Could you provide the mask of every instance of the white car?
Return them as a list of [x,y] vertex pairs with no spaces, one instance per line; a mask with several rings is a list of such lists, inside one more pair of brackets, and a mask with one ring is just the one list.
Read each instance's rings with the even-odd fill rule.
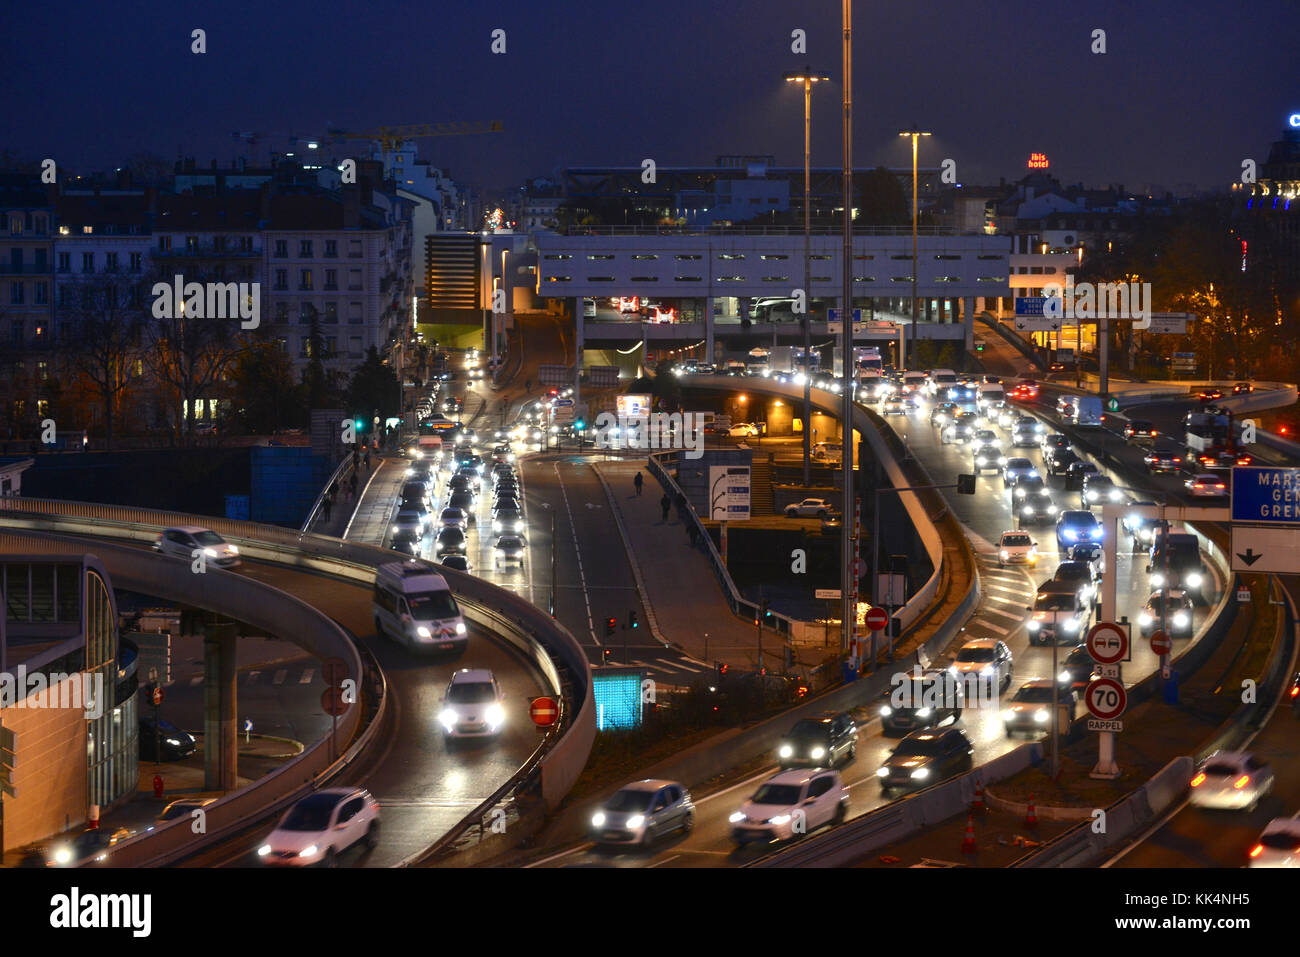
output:
[[1216,751],[1203,761],[1190,782],[1189,803],[1197,807],[1220,809],[1239,809],[1254,810],[1262,798],[1271,791],[1274,783],[1273,773],[1269,765],[1249,752],[1231,751]]
[[236,567],[240,564],[239,551],[237,547],[226,542],[220,535],[209,529],[196,526],[183,526],[164,529],[152,547],[161,553],[191,561],[196,557],[196,550],[202,554],[206,562],[211,562],[222,568]]
[[731,426],[728,430],[728,435],[732,437],[750,437],[759,435],[759,430],[757,426],[751,423],[738,423]]
[[1037,544],[1028,533],[1021,531],[1005,531],[1001,534],[998,544],[999,567],[1003,567],[1007,564],[1021,564],[1036,565],[1039,557]]
[[274,830],[257,852],[259,859],[266,865],[305,866],[320,864],[331,867],[336,865],[338,855],[360,841],[370,850],[377,846],[379,835],[379,804],[367,789],[340,787],[320,790],[298,801],[281,819]]
[[[949,668],[949,673],[961,680],[968,696],[984,691],[999,692],[1009,686],[1012,679],[1013,661],[1009,647],[999,639],[974,639],[963,644]],[[983,689],[973,689],[970,680],[971,676],[979,676]]]
[[1221,498],[1228,494],[1225,482],[1218,476],[1208,473],[1200,473],[1184,481],[1185,488],[1190,496],[1194,498]]
[[810,833],[821,825],[841,823],[847,817],[849,794],[838,772],[833,770],[797,769],[777,774],[762,785],[746,803],[729,817],[733,840],[740,845],[758,841],[766,842],[783,841]]
[[1256,844],[1252,848],[1248,856],[1248,868],[1300,868],[1300,818],[1275,818],[1267,825]]
[[454,673],[443,698],[439,721],[443,728],[445,740],[491,737],[499,735],[504,726],[505,714],[502,702],[505,696],[492,672],[486,669],[472,669],[464,668]]
[[806,498],[800,502],[786,507],[784,513],[786,517],[813,517],[823,519],[827,518],[834,510],[830,502],[820,498]]

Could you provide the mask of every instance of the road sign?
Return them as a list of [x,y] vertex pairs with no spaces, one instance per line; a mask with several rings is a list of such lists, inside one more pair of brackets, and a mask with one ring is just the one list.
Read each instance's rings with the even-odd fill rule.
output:
[[1061,327],[1060,319],[1038,316],[1017,316],[1014,321],[1014,326],[1018,332],[1051,332],[1058,331]]
[[529,710],[530,717],[534,724],[541,728],[551,727],[558,719],[559,709],[555,699],[548,696],[540,696],[532,701]]
[[1107,407],[1108,411],[1115,412],[1119,411],[1119,402],[1118,398],[1113,397],[1107,400]]
[[[833,323],[842,322],[843,316],[843,310],[836,308],[827,308],[827,321]],[[861,308],[856,308],[852,310],[852,320],[855,326],[859,324],[863,321]]]
[[1095,718],[1088,718],[1086,722],[1087,730],[1092,731],[1119,732],[1123,732],[1123,722],[1118,720],[1106,720]]
[[1244,522],[1256,524],[1279,524],[1300,525],[1300,468],[1237,466],[1232,469],[1231,498],[1231,517],[1233,522]]
[[1093,673],[1096,677],[1101,677],[1112,678],[1117,680],[1121,679],[1121,665],[1117,664],[1108,664],[1096,663],[1092,669]]
[[1231,567],[1232,571],[1284,574],[1295,574],[1300,567],[1300,535],[1296,534],[1297,529],[1278,526],[1271,527],[1233,524],[1231,528]]
[[1239,585],[1236,591],[1236,600],[1240,603],[1249,603],[1252,599],[1252,592],[1249,585],[1243,583]]
[[572,384],[574,380],[574,371],[572,367],[552,364],[542,364],[538,366],[539,381],[541,385],[551,387],[560,387]]
[[710,518],[715,520],[732,521],[750,519],[750,505],[751,483],[750,466],[709,466],[709,488]]
[[1043,316],[1044,312],[1044,305],[1047,297],[1040,296],[1038,297],[1019,297],[1014,300],[1016,317],[1025,316]]
[[1150,646],[1153,653],[1159,656],[1168,655],[1172,648],[1172,643],[1169,635],[1164,630],[1157,630],[1150,636]]
[[557,398],[553,400],[554,406],[558,408],[561,407],[572,407],[575,401],[571,398]]
[[877,606],[867,610],[865,617],[865,623],[867,627],[873,631],[880,631],[887,627],[889,620],[889,615],[885,609]]
[[1197,316],[1187,313],[1152,313],[1149,318],[1149,326],[1145,328],[1134,326],[1141,331],[1154,334],[1171,334],[1182,335],[1187,333],[1187,322],[1196,320]]
[[842,598],[842,593],[840,589],[815,589],[815,597],[819,599],[838,600]]
[[340,657],[331,657],[324,660],[322,667],[322,677],[328,686],[339,686],[347,676],[347,670],[345,662]]
[[1105,664],[1114,664],[1127,658],[1128,652],[1129,637],[1125,629],[1113,622],[1099,622],[1090,629],[1086,639],[1087,649],[1094,661]]
[[163,703],[164,697],[164,689],[160,686],[154,686],[152,693],[152,701],[155,706],[159,706]]
[[340,716],[346,712],[349,706],[343,699],[342,689],[337,687],[328,687],[323,692],[321,698],[321,705],[324,713],[336,717]]
[[1085,690],[1085,702],[1090,713],[1095,717],[1104,720],[1111,720],[1117,718],[1124,713],[1127,703],[1127,694],[1122,684],[1118,680],[1107,678],[1098,678],[1090,683]]

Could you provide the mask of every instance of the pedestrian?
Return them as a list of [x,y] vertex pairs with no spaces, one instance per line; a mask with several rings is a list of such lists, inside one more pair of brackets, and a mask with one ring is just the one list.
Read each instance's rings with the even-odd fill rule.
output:
[[370,447],[367,445],[364,455],[364,464],[368,472],[370,471],[371,465]]
[[662,519],[663,523],[667,523],[670,509],[672,504],[671,499],[666,492],[661,499],[660,503],[662,512]]
[[339,492],[339,484],[336,478],[332,483],[329,489],[329,496],[331,499],[337,496]]
[[355,471],[350,478],[350,490],[351,498],[355,500],[357,493],[357,477]]
[[634,483],[636,494],[638,496],[642,495],[644,479],[641,472],[639,470],[634,477]]
[[329,522],[332,508],[332,499],[328,494],[323,501],[322,506],[322,517],[325,522]]

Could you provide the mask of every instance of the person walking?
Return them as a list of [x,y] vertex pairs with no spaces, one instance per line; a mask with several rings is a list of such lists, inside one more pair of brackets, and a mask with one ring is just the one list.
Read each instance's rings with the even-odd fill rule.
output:
[[354,471],[350,478],[350,495],[353,500],[356,500],[357,490],[357,476]]
[[369,445],[367,445],[363,458],[365,467],[369,473],[371,467],[371,458]]
[[665,493],[660,502],[662,514],[662,521],[665,525],[668,521],[668,517],[672,502],[671,499],[667,493]]
[[642,495],[644,480],[641,472],[639,470],[634,477],[634,485],[636,493],[638,496]]
[[328,494],[323,501],[322,506],[322,516],[324,522],[329,522],[332,508],[332,499]]

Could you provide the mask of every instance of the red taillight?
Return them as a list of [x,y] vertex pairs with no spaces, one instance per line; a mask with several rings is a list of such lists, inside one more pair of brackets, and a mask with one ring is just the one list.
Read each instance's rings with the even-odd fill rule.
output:
[[1297,686],[1293,686],[1290,692],[1290,696],[1294,698],[1295,697],[1300,696],[1300,685],[1295,685]]
[[1255,858],[1261,855],[1265,847],[1261,844],[1258,844],[1253,847],[1249,853],[1250,858]]
[[1190,782],[1192,787],[1198,786],[1206,780],[1206,774],[1203,772],[1197,774]]
[[1247,775],[1243,775],[1233,782],[1234,789],[1241,789],[1250,783],[1250,777]]

